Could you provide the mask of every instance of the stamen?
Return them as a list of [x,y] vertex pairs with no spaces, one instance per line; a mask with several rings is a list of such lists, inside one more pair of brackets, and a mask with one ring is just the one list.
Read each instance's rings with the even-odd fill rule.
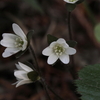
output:
[[53,48],[53,52],[58,56],[60,56],[65,52],[65,48],[60,44],[56,44]]
[[22,47],[23,43],[23,40],[19,37],[18,36],[15,40],[15,43],[14,43],[16,47]]

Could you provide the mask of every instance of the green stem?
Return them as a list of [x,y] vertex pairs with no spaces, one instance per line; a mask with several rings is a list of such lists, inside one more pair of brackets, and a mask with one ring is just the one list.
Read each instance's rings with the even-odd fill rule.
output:
[[29,47],[29,51],[32,57],[33,63],[33,65],[38,72],[39,72],[39,68],[38,65],[35,54],[31,46]]
[[71,16],[71,12],[68,12],[68,27],[69,39],[72,40],[72,37],[71,26],[70,20]]
[[[77,76],[75,68],[74,60],[74,56],[71,56],[71,65],[70,72],[73,78],[73,79],[77,79]],[[69,39],[72,40],[74,39],[72,37],[71,26],[70,20],[71,16],[71,12],[68,12],[68,27]]]
[[[32,57],[34,66],[38,72],[40,77],[42,77],[42,75],[39,67],[37,62],[35,54],[31,46],[29,48],[30,53]],[[44,79],[41,79],[41,83],[43,84],[45,91],[47,95],[48,100],[52,100],[51,99],[48,92],[46,83],[42,80]]]

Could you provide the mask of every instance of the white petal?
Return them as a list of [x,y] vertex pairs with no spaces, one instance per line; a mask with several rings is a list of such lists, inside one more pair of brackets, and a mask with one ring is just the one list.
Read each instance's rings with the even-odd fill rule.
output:
[[7,47],[15,47],[15,41],[18,36],[14,35],[15,34],[11,34],[7,33],[9,34],[5,33],[3,34],[3,38],[0,42],[1,45]]
[[71,55],[75,54],[76,53],[76,49],[70,47],[66,49],[66,54]]
[[29,79],[27,75],[27,72],[22,70],[17,70],[14,72],[14,76],[17,78],[22,79]]
[[69,56],[65,54],[61,55],[59,58],[64,64],[68,64],[69,62]]
[[46,47],[48,48],[45,48],[42,52],[43,55],[48,56],[52,54],[52,49],[50,47]]
[[2,34],[3,38],[3,39],[7,40],[8,39],[14,39],[18,37],[17,35],[10,33],[4,33]]
[[8,57],[20,51],[18,48],[6,48],[2,55],[4,58]]
[[64,0],[65,2],[73,4],[77,2],[78,0],[71,1],[67,0]]
[[22,80],[18,80],[18,81],[12,84],[13,85],[19,84],[18,83]]
[[50,48],[52,48],[58,43],[55,41],[50,44]]
[[17,64],[15,64],[17,69],[22,70],[24,70]]
[[33,69],[24,64],[20,62],[18,62],[18,63],[22,69],[28,72],[34,71],[33,70]]
[[57,43],[63,44],[61,43],[66,43],[66,42],[63,38],[59,38],[57,41]]
[[48,64],[52,64],[56,62],[58,58],[55,54],[51,54],[48,58],[47,62]]
[[20,86],[24,84],[32,83],[32,81],[30,80],[22,80],[17,83],[16,87]]
[[19,36],[24,40],[26,37],[26,36],[23,31],[17,24],[14,23],[12,24],[13,30],[15,33],[16,34]]

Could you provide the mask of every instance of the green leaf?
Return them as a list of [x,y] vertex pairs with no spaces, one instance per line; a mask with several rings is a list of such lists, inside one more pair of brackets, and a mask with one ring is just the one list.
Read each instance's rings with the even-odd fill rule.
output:
[[85,0],[79,0],[75,3],[78,4],[79,4],[83,2]]
[[100,23],[98,24],[94,27],[94,34],[97,41],[100,42]]
[[33,81],[36,81],[40,79],[40,78],[39,74],[35,71],[32,71],[27,74],[29,79]]
[[53,42],[58,40],[58,38],[52,35],[48,34],[47,37],[48,43],[49,45]]
[[78,72],[79,78],[79,79],[75,81],[76,84],[78,88],[77,89],[78,92],[82,95],[81,99],[84,100],[100,100],[100,64],[96,64],[94,65],[89,65],[85,67],[81,70]]
[[74,10],[76,6],[76,4],[72,4],[66,3],[66,9],[70,12]]
[[[47,37],[48,43],[49,45],[53,42],[58,40],[58,38],[52,35],[48,34]],[[67,44],[71,47],[75,47],[77,43],[76,41],[70,40],[71,41],[66,41]]]
[[69,46],[71,47],[75,47],[77,44],[77,42],[72,40],[68,41],[66,41]]

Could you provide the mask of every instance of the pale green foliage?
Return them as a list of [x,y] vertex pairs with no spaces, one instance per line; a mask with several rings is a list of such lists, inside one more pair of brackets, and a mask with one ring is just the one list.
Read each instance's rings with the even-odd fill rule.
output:
[[79,76],[79,79],[75,81],[76,84],[78,88],[77,89],[78,93],[82,95],[81,98],[83,100],[100,100],[100,64],[96,64],[94,65],[90,65],[85,67],[81,70],[78,72]]

